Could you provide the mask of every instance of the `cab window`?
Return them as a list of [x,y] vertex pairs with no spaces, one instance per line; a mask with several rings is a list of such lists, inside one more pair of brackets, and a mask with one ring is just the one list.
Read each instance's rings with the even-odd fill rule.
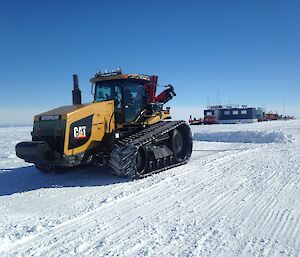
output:
[[124,90],[125,118],[125,122],[131,122],[137,119],[143,108],[144,104],[144,87],[138,83],[127,81],[124,86]]
[[120,108],[121,108],[122,104],[122,97],[121,88],[118,83],[108,82],[102,82],[104,83],[97,84],[95,90],[95,101],[98,102],[110,100],[115,100],[117,103],[117,107]]
[[96,86],[95,101],[99,102],[108,100],[112,100],[113,98],[112,90],[112,86],[110,85],[105,85],[101,84]]

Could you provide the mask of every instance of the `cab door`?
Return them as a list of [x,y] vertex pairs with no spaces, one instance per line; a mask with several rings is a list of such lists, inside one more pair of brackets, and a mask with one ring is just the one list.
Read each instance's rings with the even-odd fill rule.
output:
[[133,122],[138,118],[142,111],[144,106],[145,98],[145,91],[144,86],[134,82],[124,82],[124,89],[123,87],[124,97],[124,107],[125,119],[125,123],[129,123]]

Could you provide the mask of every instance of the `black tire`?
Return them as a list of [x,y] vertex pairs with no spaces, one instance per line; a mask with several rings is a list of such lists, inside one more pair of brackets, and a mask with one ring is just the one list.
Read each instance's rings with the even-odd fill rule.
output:
[[148,171],[151,172],[155,170],[155,165],[153,161],[150,161],[148,167]]
[[175,163],[176,162],[180,162],[188,160],[190,158],[192,151],[192,138],[190,128],[185,124],[184,124],[175,129],[172,134],[171,141],[171,147],[174,154]]
[[162,160],[161,159],[157,159],[156,162],[156,169],[161,169],[162,167]]
[[142,175],[146,172],[147,168],[148,157],[147,152],[144,147],[140,147],[137,152],[136,155],[136,177],[138,177]]
[[177,129],[176,128],[173,132],[171,144],[172,144],[172,150],[174,154],[174,156],[177,161],[181,161],[183,153],[183,138],[181,132]]
[[167,167],[169,164],[169,159],[170,158],[166,157],[164,158],[163,159],[163,167]]
[[173,156],[170,156],[169,159],[169,163],[170,165],[174,164],[175,161]]

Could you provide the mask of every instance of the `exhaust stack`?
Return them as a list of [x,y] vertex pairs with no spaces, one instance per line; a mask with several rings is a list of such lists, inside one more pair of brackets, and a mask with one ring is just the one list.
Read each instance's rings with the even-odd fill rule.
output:
[[72,95],[73,105],[75,105],[82,104],[81,95],[81,90],[79,88],[79,83],[78,76],[77,74],[73,74],[73,83],[74,89],[72,91]]

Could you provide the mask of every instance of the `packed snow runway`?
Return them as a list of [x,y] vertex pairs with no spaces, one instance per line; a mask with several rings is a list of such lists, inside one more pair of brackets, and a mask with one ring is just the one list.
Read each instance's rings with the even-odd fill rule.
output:
[[171,169],[144,179],[136,180],[114,177],[106,168],[89,168],[61,174],[44,174],[39,172],[32,166],[17,158],[14,153],[14,145],[20,141],[30,140],[31,127],[0,128],[0,256],[300,256],[300,121],[276,121],[263,123],[230,125],[193,126],[194,149],[190,162],[186,165]]

